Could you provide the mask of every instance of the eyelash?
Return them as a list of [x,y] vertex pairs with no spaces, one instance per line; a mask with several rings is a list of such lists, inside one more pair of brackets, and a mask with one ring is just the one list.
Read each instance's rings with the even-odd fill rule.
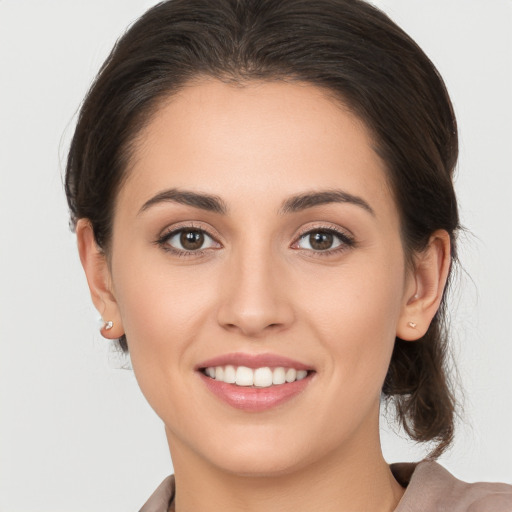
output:
[[219,245],[219,243],[216,238],[205,229],[201,227],[197,227],[192,224],[170,229],[164,233],[154,242],[165,251],[173,254],[179,257],[200,257],[206,254],[208,249],[196,250],[183,250],[177,249],[169,245],[168,242],[176,235],[184,232],[191,231],[202,233],[210,238]]
[[353,236],[331,226],[315,226],[314,228],[306,230],[299,234],[296,240],[293,244],[295,247],[301,240],[314,233],[325,233],[334,235],[340,241],[340,245],[332,249],[320,250],[315,251],[313,250],[297,248],[296,250],[302,250],[314,254],[315,258],[317,256],[323,257],[338,254],[356,246],[356,242]]
[[[345,251],[355,246],[356,242],[354,238],[346,233],[331,226],[327,227],[318,226],[318,227],[301,232],[296,239],[292,246],[296,245],[304,238],[314,233],[325,233],[334,235],[340,241],[340,245],[334,249],[318,250],[303,249],[292,247],[296,250],[300,250],[312,253],[316,256],[328,256]],[[219,244],[216,238],[207,230],[203,228],[197,227],[191,224],[168,230],[161,235],[154,243],[164,250],[180,257],[200,257],[206,254],[209,248],[200,250],[182,250],[174,248],[168,244],[169,240],[179,233],[193,231],[201,233],[212,239],[215,243]]]

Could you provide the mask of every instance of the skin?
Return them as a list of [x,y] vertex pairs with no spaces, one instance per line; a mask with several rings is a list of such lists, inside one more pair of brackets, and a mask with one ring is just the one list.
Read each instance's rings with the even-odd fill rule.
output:
[[[177,511],[205,510],[214,502],[217,510],[308,510],[339,510],[392,511],[403,493],[382,456],[378,424],[380,395],[396,336],[412,342],[424,334],[439,305],[449,266],[449,237],[443,230],[433,233],[427,250],[415,256],[415,269],[406,268],[397,209],[386,179],[386,167],[374,150],[368,130],[358,118],[312,85],[279,82],[247,83],[242,88],[211,79],[192,83],[163,105],[139,136],[128,176],[116,201],[111,251],[107,258],[95,245],[88,219],[79,220],[77,230],[79,250],[94,302],[104,319],[114,321],[114,327],[102,335],[114,339],[126,332],[134,371],[144,395],[165,424],[177,482]],[[304,391],[290,401],[264,412],[246,412],[229,406],[210,393],[194,368],[199,362],[230,352],[271,353],[293,358],[314,368],[315,374]],[[294,195],[337,189],[365,200],[373,212],[351,202],[331,202],[293,212],[281,213],[282,204]],[[205,229],[210,235],[203,251],[179,255],[165,250],[176,238],[164,245],[155,243],[169,228]],[[170,201],[158,202],[140,211],[147,201],[169,188],[220,197],[228,212],[220,213]],[[352,246],[334,237],[335,249],[315,251],[304,231],[335,229],[355,240]]]

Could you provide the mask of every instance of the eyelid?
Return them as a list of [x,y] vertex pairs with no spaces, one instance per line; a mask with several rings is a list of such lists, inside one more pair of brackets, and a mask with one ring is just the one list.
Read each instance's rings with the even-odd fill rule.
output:
[[[154,243],[163,249],[176,255],[187,256],[201,256],[211,250],[215,250],[223,247],[218,235],[212,233],[214,230],[200,222],[194,221],[183,221],[167,227],[161,231]],[[314,225],[310,224],[301,228],[295,237],[290,247],[294,249],[318,255],[329,255],[350,249],[356,245],[356,241],[354,236],[349,230],[330,223],[323,223]],[[192,250],[178,249],[168,244],[169,239],[181,232],[186,230],[202,232],[216,243],[219,247],[209,247],[205,249]],[[297,246],[298,242],[307,235],[318,231],[322,231],[331,233],[339,239],[340,244],[332,249],[321,250],[305,249]]]
[[220,237],[213,228],[209,225],[201,221],[188,221],[181,221],[174,224],[169,225],[160,231],[156,238],[161,238],[168,237],[172,234],[181,231],[186,230],[190,230],[199,231],[203,232],[216,241],[220,243],[219,239]]
[[341,236],[347,239],[354,240],[354,235],[347,229],[331,223],[327,222],[323,223],[317,223],[319,224],[310,223],[299,230],[295,238],[296,240],[300,238],[309,233],[319,231],[325,231],[332,232]]
[[[354,235],[347,230],[335,225],[328,223],[315,225],[309,225],[301,229],[298,234],[297,234],[291,247],[297,250],[300,250],[321,255],[327,255],[348,249],[356,245],[356,241]],[[313,233],[322,231],[331,233],[341,241],[340,245],[332,249],[318,250],[318,251],[296,247],[299,241],[309,234]]]
[[[212,230],[204,226],[204,224],[198,225],[193,221],[185,221],[169,226],[162,230],[154,242],[164,250],[180,256],[202,256],[209,250],[221,248],[223,244],[219,241],[219,237],[212,233]],[[192,250],[188,250],[176,248],[168,244],[168,241],[179,233],[187,230],[190,231],[197,231],[202,232],[206,236],[213,240],[219,247],[209,247],[205,249]]]

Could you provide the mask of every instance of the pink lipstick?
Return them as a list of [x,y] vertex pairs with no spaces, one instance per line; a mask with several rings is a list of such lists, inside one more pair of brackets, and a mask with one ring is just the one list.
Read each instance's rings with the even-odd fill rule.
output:
[[289,358],[274,354],[256,354],[233,353],[220,356],[205,361],[196,366],[196,370],[207,388],[218,398],[232,407],[250,412],[259,412],[273,408],[286,402],[303,392],[312,381],[315,370],[310,366]]

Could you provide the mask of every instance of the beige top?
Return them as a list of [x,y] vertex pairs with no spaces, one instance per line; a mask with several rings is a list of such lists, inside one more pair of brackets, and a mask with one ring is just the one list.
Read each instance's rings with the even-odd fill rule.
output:
[[[407,489],[394,512],[512,512],[512,485],[497,483],[466,483],[457,479],[436,462],[428,461],[417,463],[406,463],[392,464],[391,468],[396,480]],[[169,476],[159,486],[139,512],[174,512],[174,476]]]

